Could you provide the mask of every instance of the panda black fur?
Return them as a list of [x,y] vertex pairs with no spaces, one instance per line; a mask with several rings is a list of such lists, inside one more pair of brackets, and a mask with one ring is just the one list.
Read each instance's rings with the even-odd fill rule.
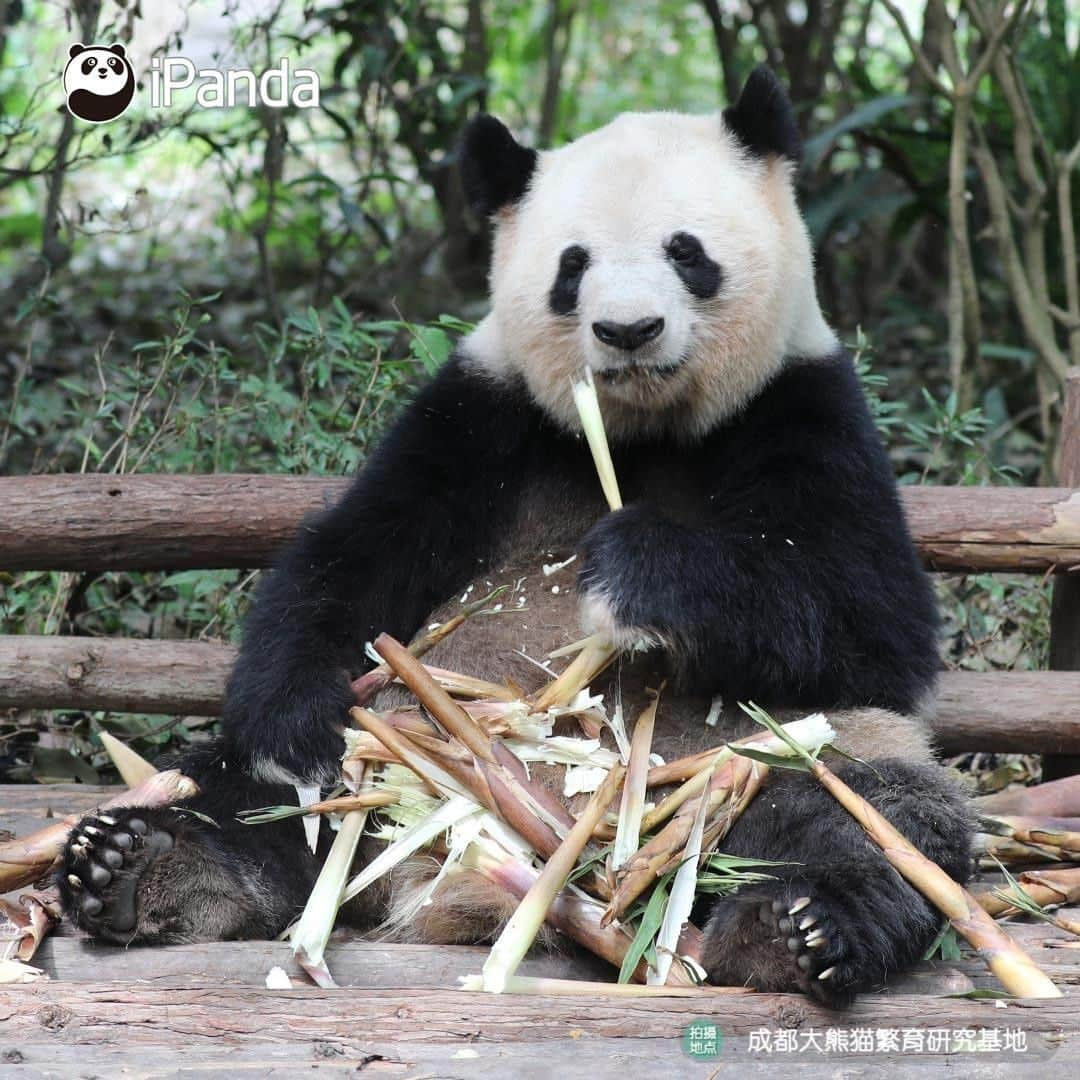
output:
[[[173,811],[124,811],[79,826],[58,878],[66,909],[90,933],[107,940],[161,942],[275,935],[301,910],[318,868],[294,821],[252,828],[235,824],[236,809],[294,800],[292,783],[327,783],[336,776],[352,676],[363,670],[363,643],[384,630],[402,639],[453,611],[469,582],[525,583],[526,605],[450,635],[430,662],[483,677],[511,677],[528,689],[544,676],[526,661],[580,636],[577,619],[627,639],[648,635],[658,647],[621,665],[613,675],[630,714],[657,677],[674,678],[659,715],[654,747],[668,759],[746,732],[735,702],[753,699],[780,713],[826,708],[845,748],[873,765],[844,764],[837,770],[956,879],[969,873],[971,824],[965,800],[932,757],[924,719],[937,667],[934,601],[905,527],[889,466],[851,365],[816,308],[807,238],[792,195],[791,159],[798,145],[787,99],[769,72],[758,71],[719,129],[707,118],[630,116],[560,151],[536,156],[490,117],[474,121],[463,143],[462,176],[474,207],[494,218],[493,311],[399,419],[341,502],[305,526],[260,587],[227,694],[224,740],[179,761],[204,787],[190,807],[214,818],[221,828]],[[915,961],[936,934],[940,919],[887,864],[846,812],[803,776],[774,774],[725,841],[725,851],[782,862],[771,880],[706,909],[705,964],[714,980],[774,990],[801,989],[838,1005]],[[509,899],[467,873],[456,875],[398,936],[431,941],[480,940],[497,929]],[[608,514],[563,384],[586,361],[596,373],[626,509]],[[361,898],[349,915],[363,926],[394,919],[422,871],[413,866]],[[670,182],[670,205],[649,190],[647,172],[659,152],[686,166],[686,180]],[[539,575],[540,562],[577,552],[577,562],[551,581]],[[607,221],[607,193],[624,189],[627,219]],[[702,722],[717,693],[728,703],[715,730]],[[719,185],[700,214],[703,186],[701,168]],[[106,848],[124,856],[120,869],[101,860]],[[570,209],[566,223],[553,213],[561,196]],[[657,232],[645,217],[673,217]]]

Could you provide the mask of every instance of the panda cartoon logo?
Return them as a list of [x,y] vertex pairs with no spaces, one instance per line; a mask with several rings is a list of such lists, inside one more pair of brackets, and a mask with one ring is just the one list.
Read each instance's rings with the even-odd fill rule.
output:
[[62,76],[69,113],[82,120],[96,124],[112,121],[121,115],[129,106],[134,96],[135,76],[122,44],[115,43],[107,47],[85,46],[81,43],[73,43],[69,50],[69,59]]

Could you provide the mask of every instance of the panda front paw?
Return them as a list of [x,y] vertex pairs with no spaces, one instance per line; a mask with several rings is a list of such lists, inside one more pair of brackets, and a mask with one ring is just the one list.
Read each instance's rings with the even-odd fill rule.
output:
[[624,651],[664,645],[667,638],[664,628],[671,625],[676,613],[666,608],[676,606],[670,582],[664,580],[662,559],[671,546],[665,547],[660,534],[669,526],[646,505],[633,505],[611,513],[595,524],[582,541],[582,557],[578,580],[581,623],[586,632],[604,634]]
[[321,785],[334,782],[340,777],[340,763],[344,748],[343,731],[348,722],[348,711],[355,701],[346,672],[335,669],[309,669],[298,675],[286,661],[276,668],[246,663],[242,657],[230,680],[222,726],[230,748],[246,773],[266,783]]

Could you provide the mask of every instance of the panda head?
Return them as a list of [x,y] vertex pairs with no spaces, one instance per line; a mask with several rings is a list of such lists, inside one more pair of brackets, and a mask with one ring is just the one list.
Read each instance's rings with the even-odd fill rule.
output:
[[117,43],[108,47],[90,46],[74,43],[69,50],[69,59],[64,71],[63,82],[69,111],[78,118],[91,123],[103,123],[119,117],[132,101],[135,88],[135,77],[123,45]]
[[669,113],[629,114],[559,149],[540,153],[519,145],[501,123],[488,115],[476,118],[465,132],[461,153],[462,186],[474,210],[493,219],[494,245],[491,278],[492,311],[465,343],[466,357],[497,376],[523,375],[535,400],[559,423],[573,430],[578,424],[570,387],[586,366],[594,372],[609,433],[616,439],[669,432],[691,438],[705,433],[750,400],[779,369],[787,355],[818,356],[833,350],[837,341],[820,313],[814,289],[811,246],[795,200],[792,176],[801,148],[790,103],[772,73],[761,67],[751,75],[737,103],[717,117]]

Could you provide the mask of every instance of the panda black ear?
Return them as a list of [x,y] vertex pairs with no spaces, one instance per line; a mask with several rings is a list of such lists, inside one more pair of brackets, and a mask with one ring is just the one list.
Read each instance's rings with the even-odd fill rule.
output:
[[802,142],[791,103],[785,90],[773,72],[766,66],[760,65],[751,72],[736,103],[723,111],[725,125],[754,156],[780,155],[796,163],[802,159]]
[[525,194],[538,160],[537,152],[518,143],[508,129],[492,115],[482,114],[473,119],[464,130],[459,152],[459,166],[462,186],[470,207],[479,217],[487,217],[519,199]]
[[81,43],[75,43],[70,46],[68,55],[70,60],[71,59],[85,51],[86,47]]
[[109,46],[109,50],[122,58],[126,58],[125,47],[119,43],[115,43]]

